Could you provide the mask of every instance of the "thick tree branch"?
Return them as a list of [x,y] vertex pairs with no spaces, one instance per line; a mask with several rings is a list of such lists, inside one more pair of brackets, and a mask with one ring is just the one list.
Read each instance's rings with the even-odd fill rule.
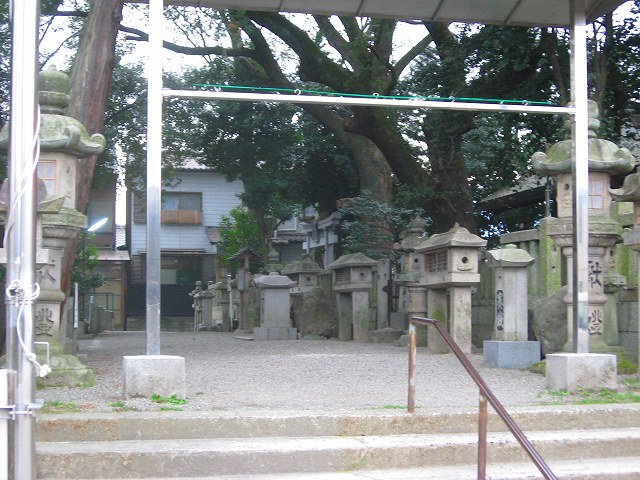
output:
[[244,13],[247,18],[267,29],[280,38],[297,54],[300,59],[299,72],[301,80],[305,81],[310,80],[324,84],[337,91],[348,82],[352,75],[348,70],[331,61],[309,37],[307,33],[279,14],[267,12],[257,12],[249,11]]
[[395,63],[394,68],[394,75],[398,78],[409,64],[412,61],[419,55],[422,54],[433,40],[430,34],[423,38],[417,43],[404,55]]
[[[314,15],[314,18],[320,29],[330,45],[337,50],[340,55],[354,68],[356,68],[356,64],[358,60],[352,53],[351,49],[348,44],[333,25],[328,16]],[[355,41],[352,38],[351,41]]]
[[[207,47],[189,47],[175,44],[167,41],[163,41],[163,47],[178,53],[189,55],[216,55],[232,57],[238,57],[242,56],[252,58],[254,53],[252,49],[245,48],[233,49],[229,49],[217,46]],[[130,27],[120,26],[120,31],[134,35],[126,37],[127,40],[138,41],[148,41],[148,34],[138,29]]]
[[351,42],[357,40],[362,33],[355,18],[354,17],[340,16],[339,18],[343,26],[348,37]]

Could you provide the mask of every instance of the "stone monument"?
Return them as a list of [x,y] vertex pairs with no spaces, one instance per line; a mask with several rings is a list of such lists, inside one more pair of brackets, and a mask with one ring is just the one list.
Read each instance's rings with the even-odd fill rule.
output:
[[535,259],[525,250],[517,248],[515,244],[508,244],[502,248],[487,252],[487,258],[489,265],[495,269],[495,318],[493,340],[484,340],[483,345],[484,363],[490,367],[505,368],[526,368],[535,363],[541,361],[540,342],[528,340],[528,276],[527,267],[533,263]]
[[253,282],[260,292],[260,326],[254,328],[254,340],[297,340],[297,329],[291,326],[290,311],[290,299],[289,290],[295,283],[286,276],[275,273],[258,276],[254,278]]

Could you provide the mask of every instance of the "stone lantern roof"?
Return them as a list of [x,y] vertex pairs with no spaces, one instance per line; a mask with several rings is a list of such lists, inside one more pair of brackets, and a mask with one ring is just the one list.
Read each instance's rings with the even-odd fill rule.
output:
[[410,223],[408,228],[401,233],[401,242],[394,244],[394,249],[398,251],[405,252],[414,251],[417,246],[424,240],[425,226],[425,221],[420,215],[416,215]]
[[310,255],[306,254],[301,255],[299,260],[290,263],[285,266],[282,270],[283,275],[293,274],[308,273],[317,273],[321,271],[321,269],[313,259]]
[[[69,104],[69,76],[53,68],[39,73],[39,101],[41,113],[39,135],[40,147],[41,151],[53,151],[68,154],[79,158],[83,158],[99,154],[104,150],[106,143],[104,136],[97,134],[89,136],[85,127],[77,120],[65,115],[65,111]],[[7,123],[0,132],[0,149],[7,150],[9,142],[9,127]]]
[[629,201],[634,202],[640,201],[640,173],[634,173],[625,177],[622,186],[617,189],[609,189],[612,198],[616,201],[623,202]]
[[416,252],[426,252],[445,248],[456,247],[486,247],[487,241],[476,235],[471,233],[465,228],[456,223],[450,230],[444,233],[433,235],[415,248]]
[[503,248],[492,250],[487,252],[487,259],[490,265],[494,267],[525,267],[531,264],[535,261],[535,258],[529,254],[526,250],[517,248],[517,246],[513,244],[506,244]]
[[350,254],[342,256],[330,264],[327,268],[332,270],[336,270],[355,267],[371,267],[377,265],[376,261],[368,257],[362,253],[358,252],[359,253]]
[[[634,158],[628,149],[619,147],[614,143],[607,140],[597,138],[597,132],[600,126],[598,106],[594,101],[589,101],[589,156],[588,163],[590,172],[602,171],[614,175],[627,173],[634,168]],[[571,162],[572,140],[568,139],[556,143],[549,147],[546,153],[540,152],[534,153],[531,159],[534,170],[539,174],[553,176],[571,171]]]

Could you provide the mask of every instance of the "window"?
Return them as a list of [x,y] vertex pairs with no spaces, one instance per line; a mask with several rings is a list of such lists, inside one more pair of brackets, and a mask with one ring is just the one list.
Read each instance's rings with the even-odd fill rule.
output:
[[425,257],[426,267],[426,271],[430,273],[434,273],[438,272],[447,271],[448,265],[448,255],[447,250],[440,250],[435,252],[427,254]]
[[37,177],[43,181],[47,192],[50,196],[51,195],[55,194],[55,161],[50,161],[42,160],[37,163]]
[[161,204],[161,219],[162,223],[175,224],[202,224],[202,197],[201,193],[172,192],[163,192]]
[[187,256],[175,255],[177,256],[161,255],[161,284],[188,285],[193,285],[197,281],[202,279],[202,257],[196,256]]
[[598,179],[598,180],[589,180],[588,196],[589,200],[588,208],[591,209],[600,209],[600,210],[604,208],[604,185],[602,181]]
[[[202,193],[184,192],[162,192],[161,203],[161,223],[166,224],[202,225]],[[133,211],[133,218],[135,223],[142,224],[146,223],[146,196],[143,192],[134,194]]]

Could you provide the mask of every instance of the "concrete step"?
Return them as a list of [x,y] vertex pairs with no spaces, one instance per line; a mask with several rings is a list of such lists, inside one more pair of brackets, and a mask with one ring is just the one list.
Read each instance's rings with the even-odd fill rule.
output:
[[[475,478],[477,450],[477,413],[422,413],[411,415],[400,412],[374,412],[350,414],[316,414],[305,412],[255,412],[241,415],[229,412],[124,412],[84,414],[39,415],[36,423],[38,479],[85,479],[164,478],[264,480],[402,479],[449,480]],[[510,413],[553,470],[563,479],[640,479],[640,405],[574,406],[527,408]],[[488,445],[488,479],[542,478],[510,433],[494,414],[490,414]]]
[[[398,411],[388,411],[357,413],[323,414],[304,412],[257,412],[241,413],[192,411],[174,412],[143,412],[81,413],[46,415],[38,415],[36,434],[38,441],[48,442],[63,441],[151,440],[172,439],[227,438],[259,437],[358,436],[391,434],[462,433],[477,432],[478,417],[477,412],[417,413],[413,415]],[[510,415],[524,432],[540,430],[562,430],[640,427],[640,404],[530,407],[511,410]],[[490,409],[488,426],[490,431],[508,431],[501,420]]]
[[[471,465],[477,460],[477,436],[473,434],[449,434],[359,436],[355,437],[272,437],[125,441],[92,442],[40,442],[37,446],[37,470],[39,479],[127,478],[133,474],[144,477],[205,476],[214,472],[218,475],[242,475],[326,472],[346,472],[360,470],[419,468],[435,466]],[[560,461],[598,458],[605,461],[640,453],[640,428],[610,429],[531,432],[528,437],[552,468],[553,461]],[[488,435],[488,464],[524,463],[528,458],[510,433],[499,432]]]
[[[307,473],[216,476],[198,477],[157,477],[145,480],[477,480],[477,472],[475,464],[466,466],[454,466],[385,470],[360,470],[352,472]],[[554,462],[553,471],[561,480],[637,480],[639,476],[640,457],[628,457],[605,461],[601,459],[560,462]],[[516,464],[489,465],[487,469],[487,479],[494,480],[529,480],[542,478],[540,473],[529,463]],[[142,477],[129,480],[143,480]],[[104,479],[108,480],[121,480],[119,479]]]

